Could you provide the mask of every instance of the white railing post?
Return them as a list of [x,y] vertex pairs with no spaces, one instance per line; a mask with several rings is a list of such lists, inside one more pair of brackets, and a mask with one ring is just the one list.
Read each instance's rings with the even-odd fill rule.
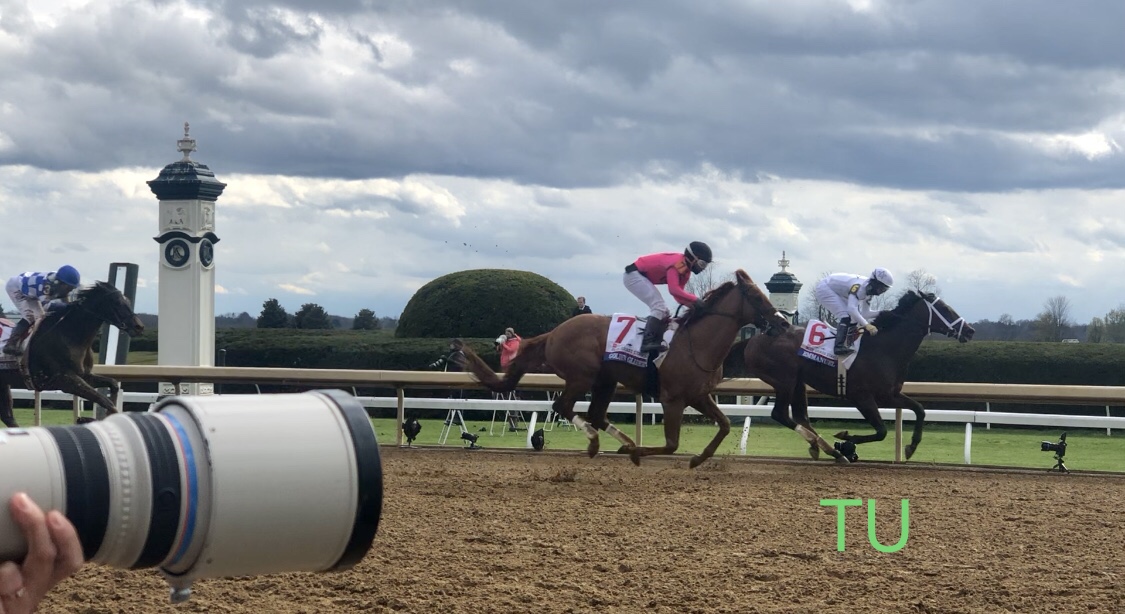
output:
[[643,405],[644,397],[640,393],[635,396],[636,409],[635,420],[635,442],[637,446],[642,446],[643,417]]
[[[986,412],[990,412],[990,402],[986,401],[985,404],[986,408]],[[986,430],[990,430],[991,426],[991,422],[986,422]]]
[[742,455],[746,455],[746,450],[751,423],[751,417],[746,415],[740,443],[740,451]]
[[896,407],[895,412],[895,434],[894,443],[895,447],[894,460],[895,463],[902,463],[902,443],[903,423],[903,411],[901,407]]
[[397,408],[396,420],[397,424],[396,431],[396,446],[402,446],[403,440],[403,430],[405,409],[404,390],[401,386],[396,388]]
[[41,391],[35,389],[34,396],[34,426],[41,426],[42,422],[42,406]]
[[[1106,414],[1107,418],[1111,417],[1110,407],[1108,404],[1106,407]],[[1111,427],[1107,427],[1106,432],[1107,436],[1111,436]]]
[[964,459],[964,464],[971,464],[971,447],[972,427],[972,423],[965,423],[965,428]]
[[526,443],[526,449],[533,449],[534,447],[532,443],[532,437],[536,429],[537,419],[537,412],[532,410],[530,422],[528,423]]

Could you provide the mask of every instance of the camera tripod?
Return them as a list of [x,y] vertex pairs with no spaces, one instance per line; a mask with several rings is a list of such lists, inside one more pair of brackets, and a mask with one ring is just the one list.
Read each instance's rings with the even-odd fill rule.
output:
[[1062,455],[1056,453],[1054,457],[1057,460],[1056,465],[1046,471],[1050,472],[1058,469],[1060,473],[1063,472],[1069,474],[1069,469],[1065,465],[1064,460]]

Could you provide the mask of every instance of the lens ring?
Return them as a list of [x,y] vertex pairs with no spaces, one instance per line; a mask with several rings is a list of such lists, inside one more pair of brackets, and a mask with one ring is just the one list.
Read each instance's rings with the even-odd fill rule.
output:
[[367,412],[355,398],[339,390],[324,390],[314,392],[328,397],[338,409],[348,428],[355,449],[357,468],[357,508],[352,533],[341,557],[328,571],[337,571],[349,569],[359,562],[367,553],[376,534],[381,514],[383,494],[383,475],[378,443]]
[[45,427],[54,439],[59,450],[65,478],[66,502],[66,516],[75,527],[83,547],[84,559],[89,560],[97,553],[104,539],[109,515],[109,477],[105,458],[95,434],[86,427]]
[[152,511],[148,534],[140,556],[130,568],[137,569],[155,566],[162,562],[171,551],[179,526],[182,496],[181,483],[177,453],[171,436],[158,417],[147,414],[127,413],[128,417],[133,420],[141,433],[149,460],[152,477]]

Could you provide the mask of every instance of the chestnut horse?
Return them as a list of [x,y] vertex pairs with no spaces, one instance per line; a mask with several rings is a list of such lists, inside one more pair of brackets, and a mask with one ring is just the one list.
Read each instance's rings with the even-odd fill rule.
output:
[[[902,296],[895,309],[881,312],[873,322],[878,330],[877,335],[865,337],[846,377],[846,397],[877,431],[870,435],[851,435],[846,430],[836,434],[836,438],[857,444],[884,440],[887,431],[879,412],[879,407],[909,407],[916,414],[911,442],[904,450],[908,460],[921,442],[925,413],[922,404],[901,393],[908,364],[919,348],[924,337],[931,333],[943,333],[963,343],[971,339],[975,330],[947,304],[932,294],[921,294],[912,290]],[[771,415],[774,420],[796,431],[809,442],[811,456],[818,459],[821,448],[840,462],[847,462],[846,455],[857,458],[851,450],[845,455],[824,441],[809,423],[806,384],[822,393],[837,397],[837,368],[800,357],[798,353],[805,333],[805,326],[791,328],[779,337],[757,336],[746,341],[742,351],[748,375],[759,378],[775,389],[776,401]]]
[[[44,315],[28,341],[24,357],[27,366],[26,374],[15,360],[0,361],[0,417],[10,428],[15,426],[10,389],[25,387],[29,382],[35,390],[59,390],[84,398],[105,408],[108,414],[116,413],[116,407],[111,398],[116,396],[120,386],[116,380],[91,373],[94,361],[92,344],[103,323],[107,322],[132,336],[140,335],[145,327],[136,316],[128,299],[114,286],[100,281],[79,291],[73,302]],[[109,387],[109,398],[97,391],[96,387]]]
[[[684,408],[689,405],[718,424],[720,430],[702,453],[692,458],[690,464],[694,468],[713,455],[730,430],[730,423],[709,394],[722,379],[723,363],[740,329],[751,323],[763,329],[787,329],[790,325],[744,271],[737,270],[734,280],[716,288],[703,297],[704,308],[689,312],[678,329],[659,368],[659,398],[663,407],[665,443],[662,447],[640,447],[606,419],[608,406],[619,385],[638,393],[646,392],[647,369],[619,362],[603,362],[611,316],[584,314],[565,321],[550,332],[523,341],[519,353],[501,379],[475,352],[465,347],[466,368],[490,391],[504,393],[514,390],[524,373],[543,364],[566,382],[564,389],[553,404],[553,409],[585,433],[589,440],[588,453],[592,458],[600,450],[597,429],[602,429],[623,443],[620,452],[629,452],[634,463],[639,465],[641,456],[672,453],[677,449]],[[586,421],[575,414],[573,405],[588,392],[592,393]]]

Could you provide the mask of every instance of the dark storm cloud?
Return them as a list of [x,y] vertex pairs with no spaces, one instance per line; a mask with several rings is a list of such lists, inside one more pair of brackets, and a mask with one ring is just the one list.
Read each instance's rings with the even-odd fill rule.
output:
[[189,120],[200,143],[199,159],[224,172],[359,178],[430,174],[503,179],[560,188],[616,185],[636,175],[694,173],[707,164],[751,179],[760,174],[950,192],[1055,187],[1119,187],[1125,185],[1125,155],[1111,144],[1103,157],[1044,150],[1034,136],[1107,130],[1107,138],[1125,139],[1125,46],[1118,40],[1125,4],[1117,2],[1018,2],[922,1],[852,10],[847,2],[527,2],[520,0],[465,2],[229,1],[199,2],[207,15],[185,14],[180,3],[96,3],[61,17],[55,29],[33,29],[18,7],[5,13],[0,28],[19,32],[17,50],[1,57],[0,136],[0,164],[27,164],[48,169],[97,170],[172,161],[179,122]]

